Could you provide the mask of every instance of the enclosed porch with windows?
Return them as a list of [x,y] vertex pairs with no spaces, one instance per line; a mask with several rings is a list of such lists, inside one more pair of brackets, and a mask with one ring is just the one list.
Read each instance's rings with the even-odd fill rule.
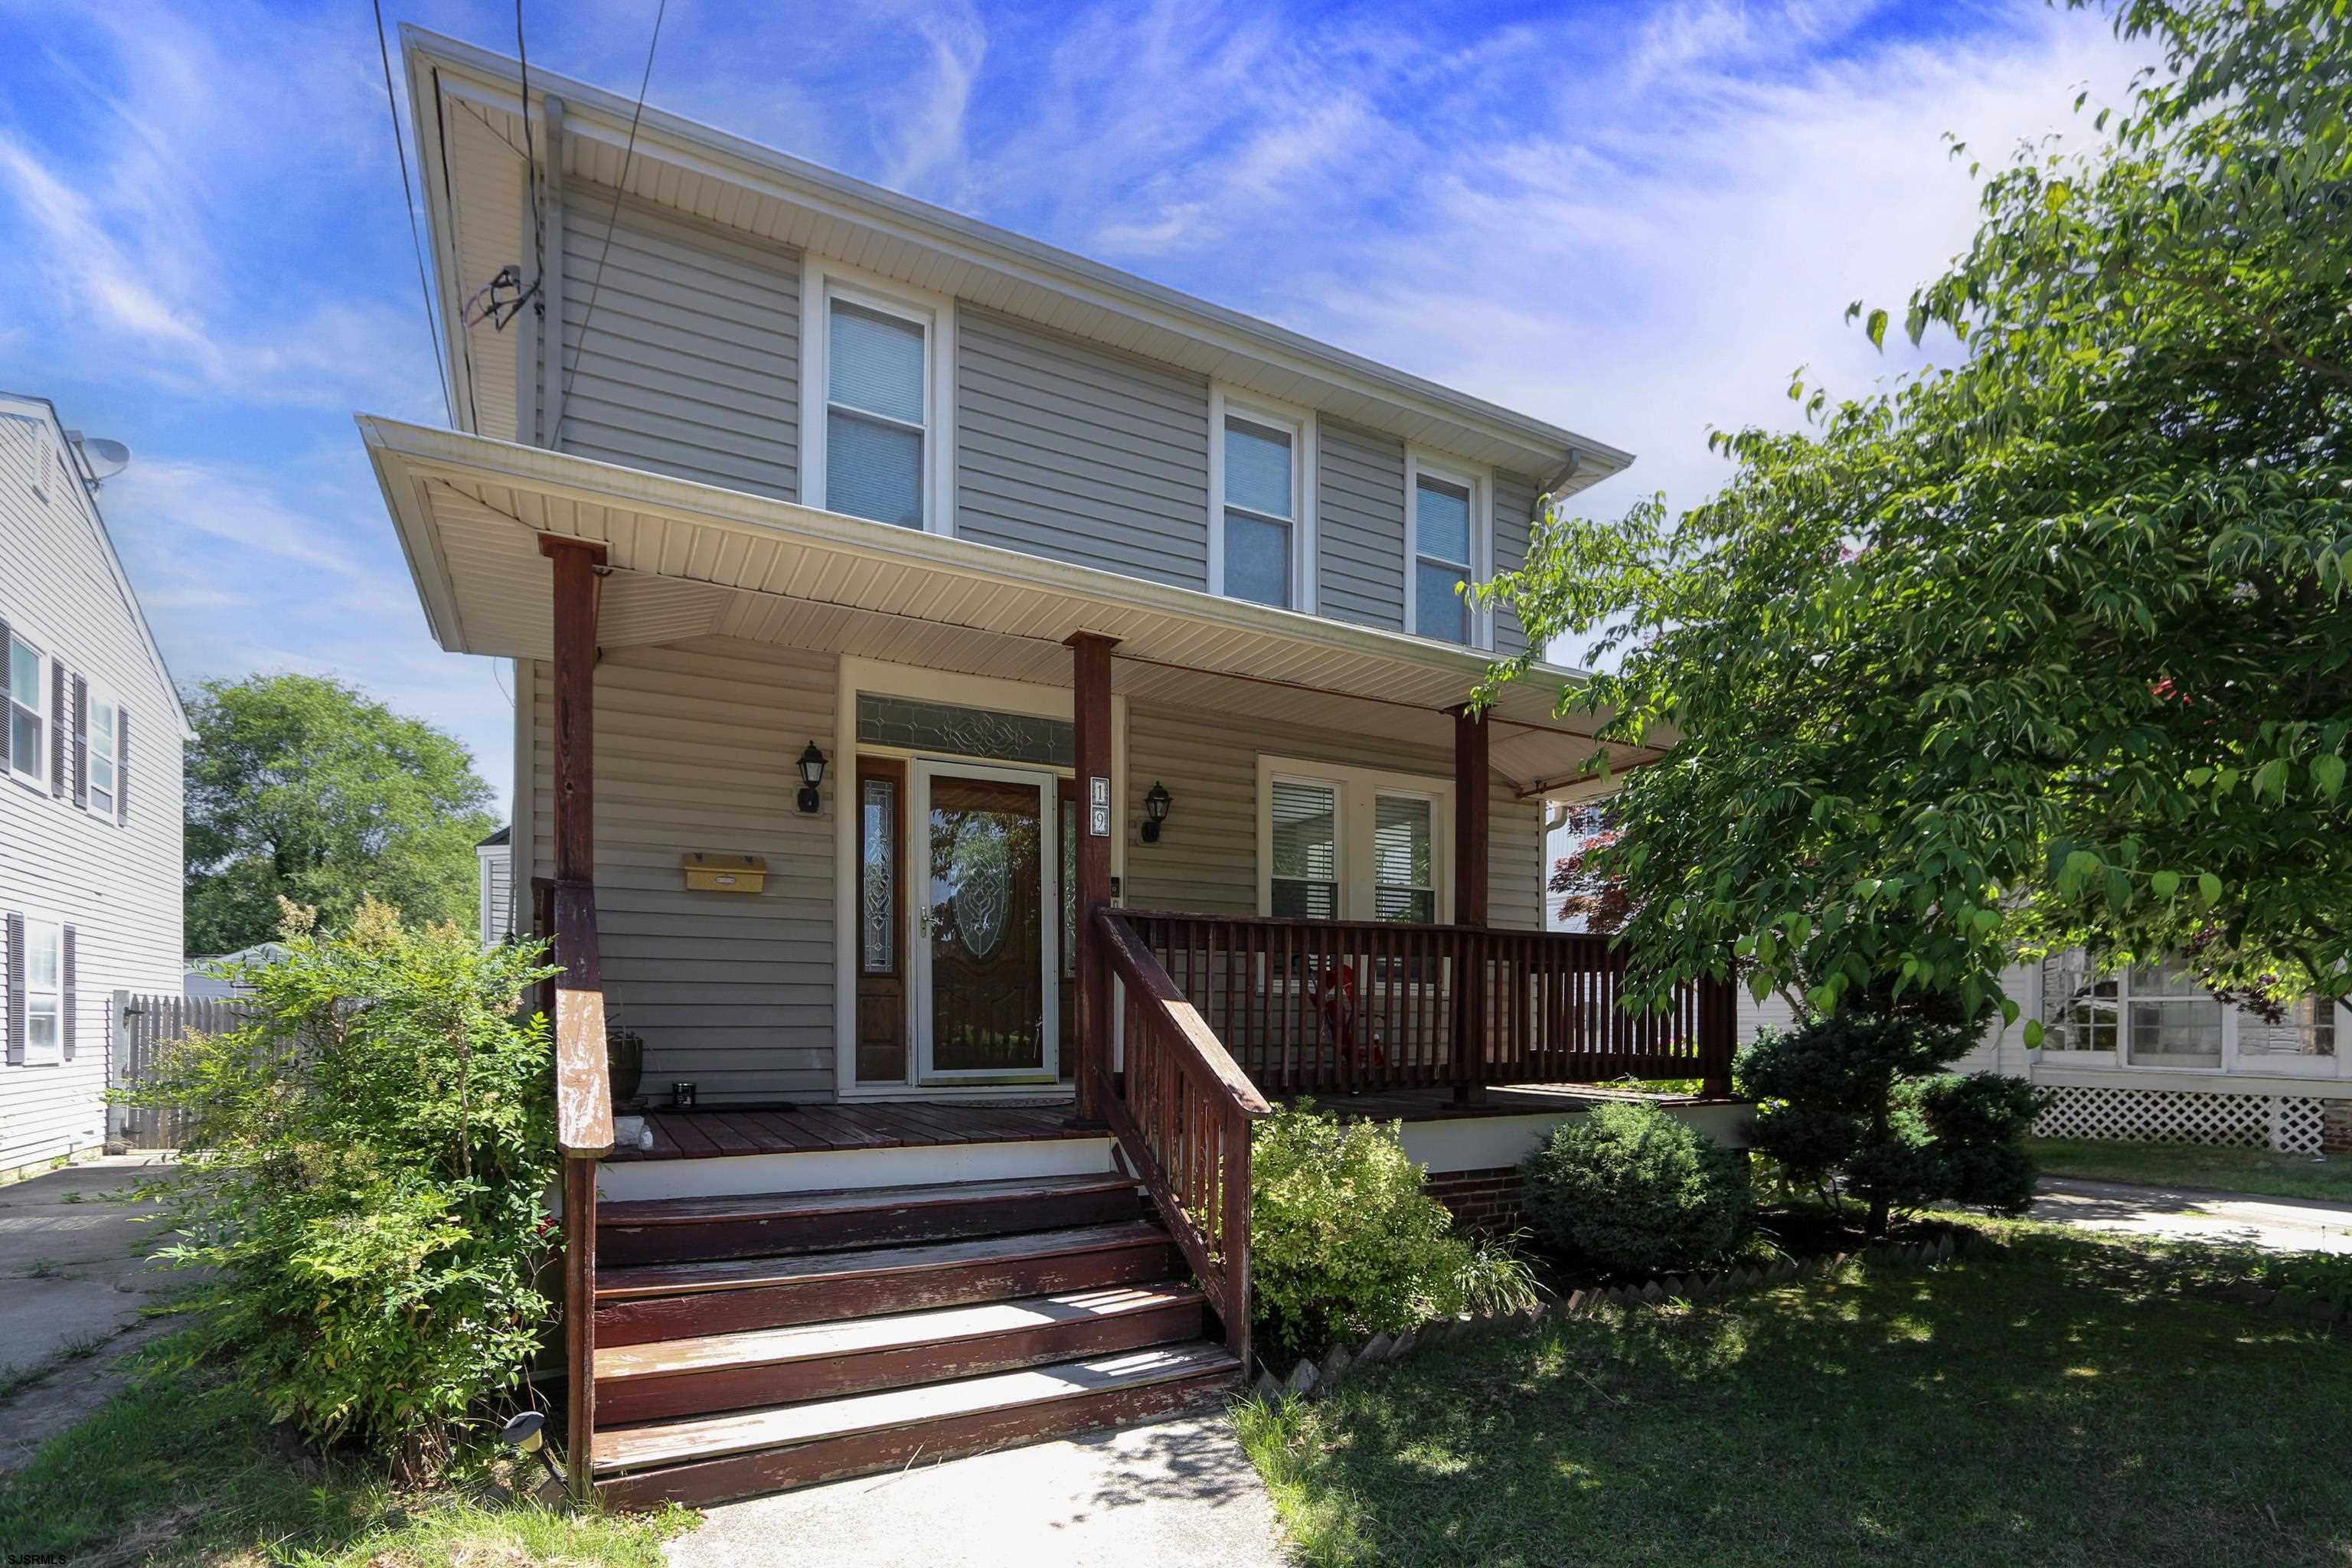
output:
[[[708,1497],[845,1473],[911,1451],[1132,1417],[1228,1384],[1248,1357],[1249,1128],[1280,1097],[1308,1096],[1405,1121],[1481,1167],[1508,1163],[1496,1142],[1576,1114],[1575,1085],[1698,1079],[1693,1116],[1727,1095],[1734,1015],[1727,985],[1692,987],[1658,1013],[1622,1008],[1622,967],[1600,940],[1542,931],[1542,795],[1592,752],[1591,737],[1551,712],[1564,670],[1513,683],[1484,714],[1464,708],[1485,661],[1472,651],[499,442],[368,419],[362,427],[436,634],[446,647],[518,661],[515,871],[564,971],[550,986],[564,1154],[572,1439],[581,1480],[621,1500]],[[636,1039],[643,1079],[616,1108],[607,1037]],[[849,1385],[819,1366],[870,1356]]]

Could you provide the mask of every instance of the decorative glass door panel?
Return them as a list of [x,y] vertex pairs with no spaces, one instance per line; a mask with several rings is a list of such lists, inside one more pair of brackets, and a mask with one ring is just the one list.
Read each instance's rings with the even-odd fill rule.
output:
[[1055,782],[1051,775],[1024,771],[919,763],[921,845],[914,862],[918,904],[915,956],[922,1082],[976,1080],[1051,1081],[1058,1058],[1058,902],[1053,839]]

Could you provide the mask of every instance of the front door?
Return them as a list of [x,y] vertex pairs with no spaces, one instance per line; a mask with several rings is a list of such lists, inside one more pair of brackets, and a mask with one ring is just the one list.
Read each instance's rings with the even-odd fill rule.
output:
[[911,1015],[920,1084],[1054,1082],[1058,1075],[1059,925],[1055,851],[1055,777],[1034,770],[919,760],[914,766],[909,879],[914,919]]

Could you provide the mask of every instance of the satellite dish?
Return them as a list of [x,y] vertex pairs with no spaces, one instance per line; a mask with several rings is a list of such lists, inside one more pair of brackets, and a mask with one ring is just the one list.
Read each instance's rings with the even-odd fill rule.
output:
[[90,472],[93,483],[100,483],[122,472],[130,465],[131,449],[121,442],[107,438],[84,437],[73,432],[71,438],[82,452]]

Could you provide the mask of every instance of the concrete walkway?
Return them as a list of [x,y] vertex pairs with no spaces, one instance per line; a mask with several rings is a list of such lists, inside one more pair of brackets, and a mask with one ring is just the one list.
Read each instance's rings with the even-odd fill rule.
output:
[[0,1187],[0,1474],[16,1468],[48,1436],[93,1413],[120,1386],[122,1359],[137,1345],[169,1331],[169,1323],[142,1317],[141,1309],[179,1279],[145,1261],[140,1252],[154,1233],[141,1218],[153,1209],[110,1199],[152,1173],[160,1155],[109,1156]]
[[2352,1206],[2306,1201],[2057,1177],[2043,1177],[2031,1217],[2096,1230],[2121,1232],[2167,1239],[2245,1244],[2270,1250],[2352,1253]]
[[1223,1415],[1209,1415],[1072,1439],[1049,1442],[712,1508],[703,1527],[666,1547],[672,1568],[752,1568],[788,1562],[797,1568],[1045,1568],[1173,1563],[1209,1568],[1271,1568],[1287,1561],[1279,1546],[1271,1500]]

